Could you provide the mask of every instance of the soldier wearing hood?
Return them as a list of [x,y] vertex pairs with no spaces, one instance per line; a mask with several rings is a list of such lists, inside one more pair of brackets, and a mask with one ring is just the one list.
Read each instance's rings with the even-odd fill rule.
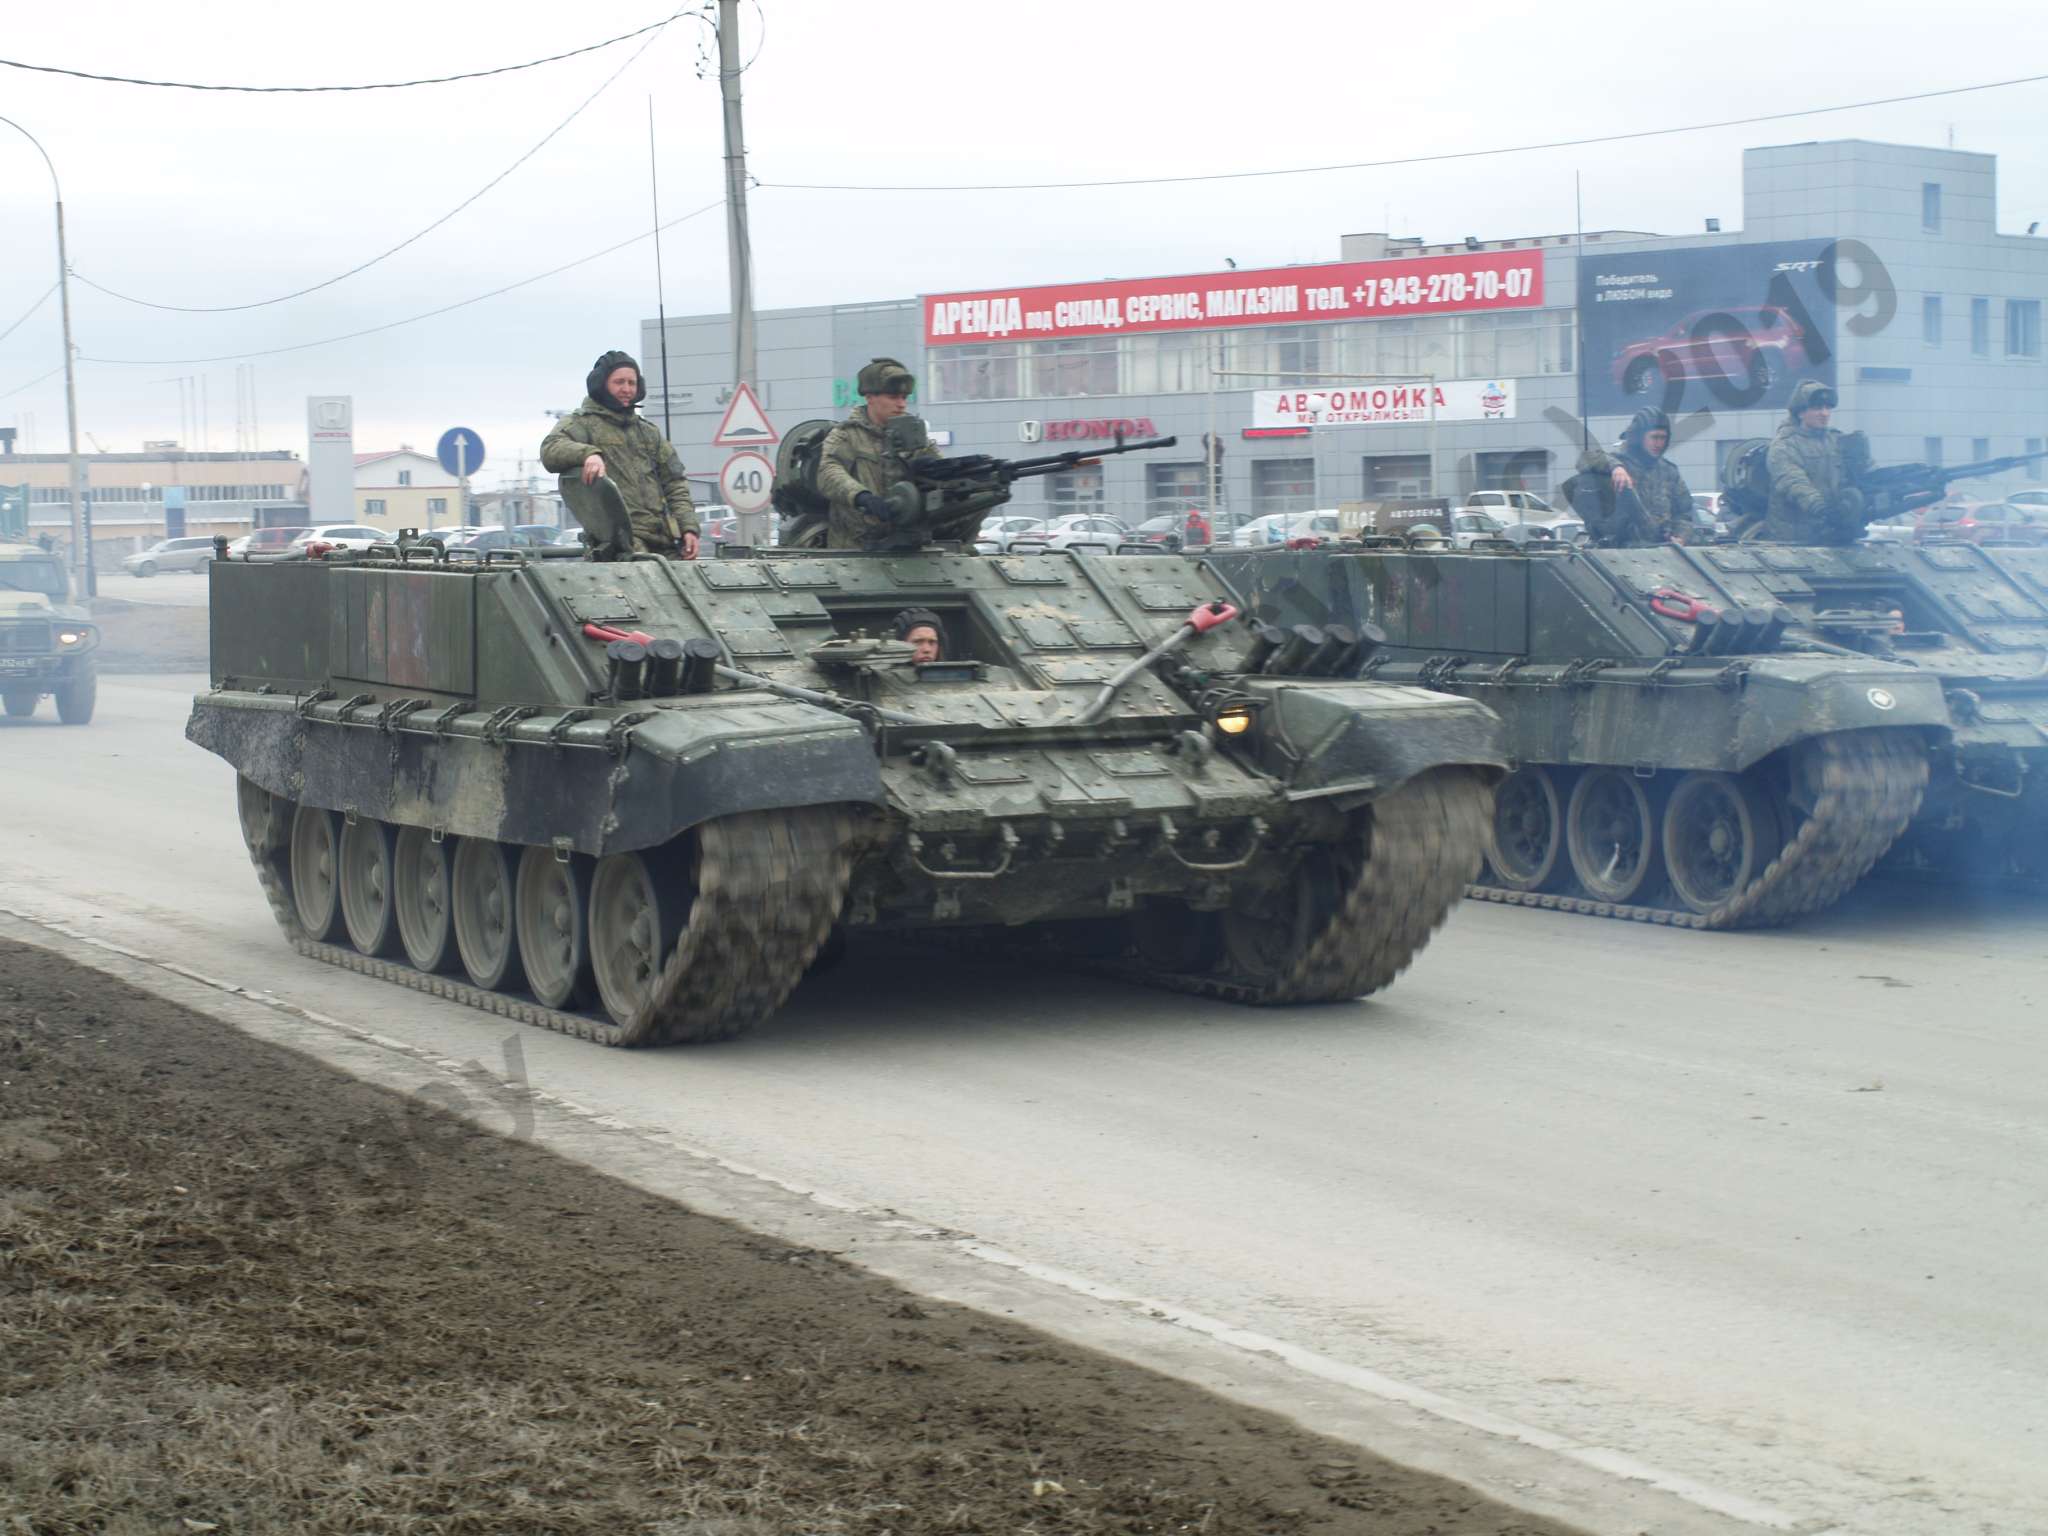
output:
[[587,399],[574,411],[562,417],[541,445],[541,459],[546,470],[559,474],[579,473],[586,486],[602,476],[613,480],[630,515],[635,551],[685,559],[697,558],[699,526],[680,457],[654,424],[635,413],[647,390],[637,361],[628,353],[614,350],[603,353],[586,377]]
[[1796,385],[1787,408],[1788,417],[1773,437],[1766,457],[1771,491],[1762,536],[1769,541],[1810,545],[1849,544],[1859,537],[1864,526],[1865,498],[1856,485],[1845,434],[1830,427],[1831,413],[1839,398],[1833,389],[1812,379]]
[[1669,419],[1665,411],[1650,406],[1635,413],[1612,453],[1594,446],[1581,455],[1566,495],[1585,519],[1596,542],[1603,547],[1650,547],[1672,540],[1683,541],[1694,525],[1692,495],[1679,469],[1666,458],[1672,437]]
[[[910,477],[898,457],[890,448],[884,431],[889,422],[906,414],[915,379],[903,364],[892,358],[875,358],[858,372],[856,383],[863,403],[826,437],[820,456],[816,485],[830,503],[828,548],[867,549],[889,530],[895,514],[883,498],[891,486]],[[917,457],[937,457],[937,451],[927,445]]]

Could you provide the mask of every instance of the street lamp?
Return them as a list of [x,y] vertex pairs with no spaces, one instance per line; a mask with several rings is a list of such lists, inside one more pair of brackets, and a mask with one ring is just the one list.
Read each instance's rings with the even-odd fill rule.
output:
[[84,500],[84,472],[79,454],[73,346],[70,321],[68,273],[61,188],[52,160],[35,136],[13,119],[0,116],[0,122],[16,129],[38,150],[51,174],[54,192],[67,414],[72,548],[76,591],[83,593],[88,590],[86,573],[91,563],[91,551],[85,547]]

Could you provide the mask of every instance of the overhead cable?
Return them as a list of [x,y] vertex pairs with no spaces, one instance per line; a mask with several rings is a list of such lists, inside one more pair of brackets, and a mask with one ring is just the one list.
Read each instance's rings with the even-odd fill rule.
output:
[[7,398],[46,380],[62,370],[64,365],[61,363],[37,377],[0,394],[0,399]]
[[657,41],[666,22],[659,24],[643,44],[558,125],[496,177],[434,221],[383,252],[325,280],[273,298],[239,304],[211,306],[191,306],[161,303],[138,298],[112,289],[73,269],[72,275],[88,286],[115,299],[153,309],[184,313],[227,313],[266,307],[320,291],[379,264],[444,225],[503,182],[571,124]]
[[399,81],[341,85],[250,85],[182,82],[122,76],[0,58],[0,66],[100,82],[196,91],[271,94],[311,94],[395,90],[465,81],[523,71],[608,48],[652,31],[658,31],[680,17],[693,16],[709,25],[709,19],[687,9],[674,12],[660,20],[615,37],[526,62],[470,72]]
[[41,307],[58,288],[58,281],[53,281],[31,305],[11,324],[4,330],[0,330],[0,341],[3,341],[38,311]]
[[783,190],[866,192],[960,192],[1062,190],[1210,182],[1317,174],[1340,171],[1391,168],[1624,142],[1760,124],[2048,82],[2048,75],[2036,75],[1882,98],[1678,126],[1622,132],[1534,143],[1355,162],[1242,171],[1069,181],[966,184],[860,184],[759,181],[759,186]]
[[[443,315],[531,285],[649,239],[657,230],[650,229],[613,245],[504,286],[406,318],[323,339],[279,347],[184,359],[121,359],[81,356],[79,361],[103,365],[140,365],[155,366],[200,364],[272,356],[316,348],[384,332]],[[661,230],[670,229],[723,206],[723,197],[659,226]]]

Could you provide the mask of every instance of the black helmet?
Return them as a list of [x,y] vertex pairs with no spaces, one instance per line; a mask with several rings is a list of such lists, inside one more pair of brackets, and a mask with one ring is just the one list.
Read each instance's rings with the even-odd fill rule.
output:
[[617,409],[616,404],[605,391],[605,384],[611,374],[621,367],[633,367],[638,384],[632,405],[638,405],[646,396],[646,380],[639,364],[631,354],[620,350],[609,350],[599,357],[586,378],[587,395],[602,404]]

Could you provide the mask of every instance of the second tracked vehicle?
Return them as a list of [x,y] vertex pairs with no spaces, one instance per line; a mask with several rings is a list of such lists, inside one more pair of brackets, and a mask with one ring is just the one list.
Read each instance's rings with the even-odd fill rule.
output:
[[[212,566],[212,687],[195,699],[187,735],[237,768],[241,829],[278,923],[301,953],[613,1046],[721,1039],[773,1012],[836,933],[938,933],[1086,963],[1156,985],[1258,1004],[1348,999],[1386,985],[1428,940],[1478,868],[1502,757],[1498,721],[1481,705],[1422,690],[1317,673],[1329,658],[1272,658],[1199,569],[1173,555],[988,557],[943,551],[797,553],[685,562],[623,554],[631,542],[615,492],[563,482],[592,547],[507,551],[467,560],[413,541],[301,562]],[[941,659],[921,663],[893,636],[906,609],[943,634]]]
[[1498,793],[1486,872],[1472,893],[1489,899],[1701,928],[1776,924],[1828,906],[1884,857],[1948,871],[2039,878],[2048,873],[2048,551],[1955,544],[1804,547],[1754,544],[1595,550],[1421,549],[1390,541],[1310,550],[1213,554],[1209,561],[1266,623],[1376,626],[1385,639],[1361,670],[1381,680],[1422,685],[1486,703],[1503,717],[1516,770]]

